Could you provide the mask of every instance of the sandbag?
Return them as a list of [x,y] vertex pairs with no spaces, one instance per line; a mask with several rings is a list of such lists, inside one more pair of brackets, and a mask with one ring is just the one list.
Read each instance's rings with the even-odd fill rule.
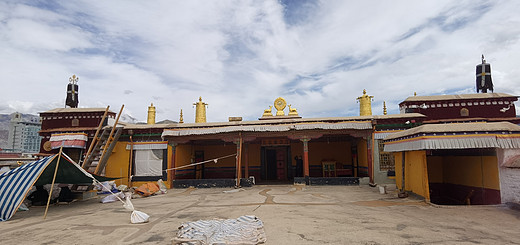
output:
[[160,190],[159,194],[166,194],[167,192],[167,188],[162,179],[159,179],[157,182],[158,185]]
[[131,215],[131,223],[134,224],[141,223],[145,223],[149,221],[149,215],[148,215],[145,213],[140,211],[134,210]]
[[160,191],[158,184],[153,182],[149,182],[142,185],[138,188],[134,192],[144,197],[147,197],[154,194],[159,191]]
[[107,196],[100,200],[102,201],[99,202],[104,203],[108,203],[118,201],[118,199],[117,197],[121,198],[121,199],[125,197],[125,195],[121,192],[120,192],[116,194],[112,194]]

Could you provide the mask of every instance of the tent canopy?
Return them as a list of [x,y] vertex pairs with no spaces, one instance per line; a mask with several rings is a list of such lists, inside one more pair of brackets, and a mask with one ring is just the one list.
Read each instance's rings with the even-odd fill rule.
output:
[[109,180],[118,179],[94,175],[83,169],[63,152],[61,157],[58,157],[58,154],[47,157],[37,161],[26,164],[0,175],[0,221],[5,221],[10,219],[14,214],[22,202],[33,185],[41,185],[53,183],[52,181],[58,160],[60,158],[55,183],[72,184],[92,184],[94,178],[101,182]]
[[[85,172],[91,175],[100,182],[117,179],[119,178],[112,178],[101,176],[96,175],[85,171],[78,165],[68,158],[62,157],[60,158],[60,162],[56,176],[55,183],[70,184],[92,184],[92,180]],[[58,157],[55,157],[48,165],[38,178],[34,185],[38,186],[39,185],[51,184],[54,174],[57,162]]]

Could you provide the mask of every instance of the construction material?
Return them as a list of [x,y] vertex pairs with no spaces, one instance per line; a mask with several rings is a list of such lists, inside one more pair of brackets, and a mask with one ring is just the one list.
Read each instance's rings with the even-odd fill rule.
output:
[[183,223],[179,228],[176,237],[172,239],[173,244],[183,244],[187,243],[200,244],[254,244],[265,243],[266,237],[262,221],[254,215],[246,215],[235,219],[229,219],[199,220],[199,221]]

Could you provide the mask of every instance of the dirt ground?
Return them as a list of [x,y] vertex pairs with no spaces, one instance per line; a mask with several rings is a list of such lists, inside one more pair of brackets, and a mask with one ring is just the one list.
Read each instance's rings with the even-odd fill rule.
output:
[[150,222],[145,224],[130,224],[130,212],[123,208],[120,202],[102,204],[99,197],[66,205],[55,205],[50,207],[47,219],[43,220],[44,207],[31,207],[29,211],[17,212],[10,221],[0,223],[0,244],[171,244],[171,239],[176,236],[177,228],[184,222],[217,218],[236,218],[243,215],[255,215],[263,221],[267,238],[266,244],[520,244],[520,212],[503,206],[442,206],[430,205],[413,197],[398,199],[396,193],[380,194],[378,189],[367,186],[324,186],[261,185],[230,192],[223,192],[234,189],[224,188],[200,189],[170,189],[167,194],[131,200],[137,210],[150,214]]

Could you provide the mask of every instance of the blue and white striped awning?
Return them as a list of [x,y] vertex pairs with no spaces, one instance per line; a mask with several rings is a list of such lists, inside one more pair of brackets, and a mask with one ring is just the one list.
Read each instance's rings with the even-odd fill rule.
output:
[[56,156],[50,156],[39,160],[19,167],[0,175],[0,221],[5,221],[10,219],[18,209],[25,197],[43,171]]
[[[55,183],[74,184],[86,184],[93,183],[93,177],[99,181],[112,180],[116,178],[110,178],[94,175],[83,169],[69,157],[63,153],[58,163],[58,154],[44,158],[40,160],[26,164],[11,170],[0,175],[0,222],[8,220],[13,216],[23,201],[33,185],[43,185],[52,183],[52,179],[55,179]],[[56,165],[59,165],[56,174],[56,178],[53,177],[56,169]]]

